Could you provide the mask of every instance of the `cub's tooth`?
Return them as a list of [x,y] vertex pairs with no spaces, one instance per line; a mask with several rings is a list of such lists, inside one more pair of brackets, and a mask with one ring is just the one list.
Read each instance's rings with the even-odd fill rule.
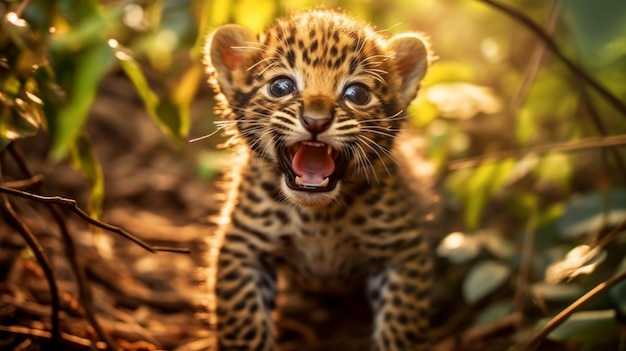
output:
[[321,187],[325,187],[328,186],[329,182],[329,177],[326,177],[320,184],[319,186]]
[[332,147],[329,145],[327,145],[327,154],[330,155],[332,151]]
[[295,181],[296,185],[300,186],[304,184],[303,183],[302,180],[300,176],[296,176],[295,179]]

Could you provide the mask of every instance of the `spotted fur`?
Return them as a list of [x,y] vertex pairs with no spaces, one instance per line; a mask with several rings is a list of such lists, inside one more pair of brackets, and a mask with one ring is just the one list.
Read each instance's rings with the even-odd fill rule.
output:
[[409,102],[414,98],[429,63],[429,51],[423,39],[415,34],[403,34],[388,38],[366,24],[334,11],[314,10],[279,20],[258,36],[240,25],[224,25],[213,32],[206,46],[206,60],[211,84],[215,88],[223,117],[222,126],[231,132],[239,159],[233,165],[231,186],[221,216],[215,249],[214,294],[211,300],[214,306],[217,341],[220,351],[246,350],[267,351],[276,349],[270,315],[276,292],[276,270],[284,268],[304,284],[319,280],[346,285],[362,281],[366,283],[374,314],[371,350],[426,350],[431,262],[424,233],[425,224],[429,219],[433,197],[423,190],[425,182],[411,172],[416,161],[404,158],[398,142]]

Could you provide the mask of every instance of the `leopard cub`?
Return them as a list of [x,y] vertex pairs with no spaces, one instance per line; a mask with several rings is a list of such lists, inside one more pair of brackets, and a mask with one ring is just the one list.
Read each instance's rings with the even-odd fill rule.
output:
[[409,104],[415,96],[431,60],[428,45],[421,36],[409,33],[386,37],[366,24],[339,12],[327,10],[313,10],[278,20],[258,36],[243,26],[230,24],[219,27],[211,35],[206,46],[205,57],[210,84],[215,89],[223,124],[230,130],[238,159],[232,166],[230,188],[222,211],[214,249],[213,294],[209,300],[213,303],[217,346],[220,351],[247,350],[268,351],[277,349],[270,314],[276,294],[276,270],[287,271],[301,283],[320,281],[345,285],[361,283],[366,288],[373,312],[371,350],[426,350],[432,265],[425,233],[434,197],[424,190],[427,181],[414,173],[418,160],[406,157],[399,139]]

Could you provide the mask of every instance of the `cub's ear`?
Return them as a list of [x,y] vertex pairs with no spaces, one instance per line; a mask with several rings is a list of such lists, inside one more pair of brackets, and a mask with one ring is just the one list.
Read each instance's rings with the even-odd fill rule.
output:
[[427,42],[419,35],[411,33],[406,33],[394,36],[387,43],[386,49],[393,57],[392,61],[401,80],[400,84],[402,104],[406,107],[416,95],[421,81],[425,74],[430,62],[430,56]]
[[247,55],[251,52],[246,47],[250,47],[251,43],[257,41],[255,36],[248,28],[238,25],[232,24],[228,24],[217,28],[211,34],[205,48],[205,62],[208,68],[213,68],[217,74],[216,78],[222,93],[228,97],[232,97],[233,87],[233,73],[241,68],[246,62]]

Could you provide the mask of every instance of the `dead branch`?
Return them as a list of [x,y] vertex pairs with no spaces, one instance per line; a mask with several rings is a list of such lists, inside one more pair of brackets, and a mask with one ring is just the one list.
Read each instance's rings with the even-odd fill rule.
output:
[[[81,305],[89,322],[99,337],[106,345],[108,350],[111,351],[117,350],[115,344],[103,330],[98,321],[93,310],[93,297],[91,289],[88,284],[83,266],[78,261],[78,257],[76,251],[76,246],[63,217],[59,210],[50,204],[46,204],[46,207],[54,219],[61,233],[64,245],[66,256],[76,278],[76,282],[79,290],[79,296]],[[9,150],[13,158],[17,163],[23,173],[28,177],[32,179],[35,175],[28,165],[20,149],[13,142],[9,146]],[[42,191],[41,183],[38,190]]]
[[[49,287],[51,299],[51,338],[53,342],[58,342],[61,337],[61,333],[59,323],[59,314],[60,310],[59,293],[53,269],[47,256],[38,240],[25,223],[20,218],[14,210],[7,196],[3,194],[0,196],[2,209],[5,216],[13,228],[19,232],[26,242],[28,246],[32,251],[42,269]],[[2,164],[4,151],[0,153],[0,187],[4,187],[3,182]]]
[[453,171],[462,169],[475,167],[486,161],[495,160],[499,160],[507,158],[522,158],[530,154],[545,154],[551,152],[569,152],[580,151],[599,148],[607,148],[621,146],[626,146],[626,135],[618,135],[614,136],[593,138],[588,138],[566,143],[553,143],[529,148],[522,150],[508,150],[486,154],[474,157],[450,161],[448,165],[448,170]]
[[0,193],[3,193],[28,199],[30,200],[47,204],[53,204],[67,207],[88,223],[105,230],[119,235],[133,242],[151,253],[162,252],[189,253],[189,249],[176,248],[151,246],[139,238],[121,228],[105,223],[91,217],[79,207],[76,200],[65,198],[58,196],[43,196],[0,185]]

